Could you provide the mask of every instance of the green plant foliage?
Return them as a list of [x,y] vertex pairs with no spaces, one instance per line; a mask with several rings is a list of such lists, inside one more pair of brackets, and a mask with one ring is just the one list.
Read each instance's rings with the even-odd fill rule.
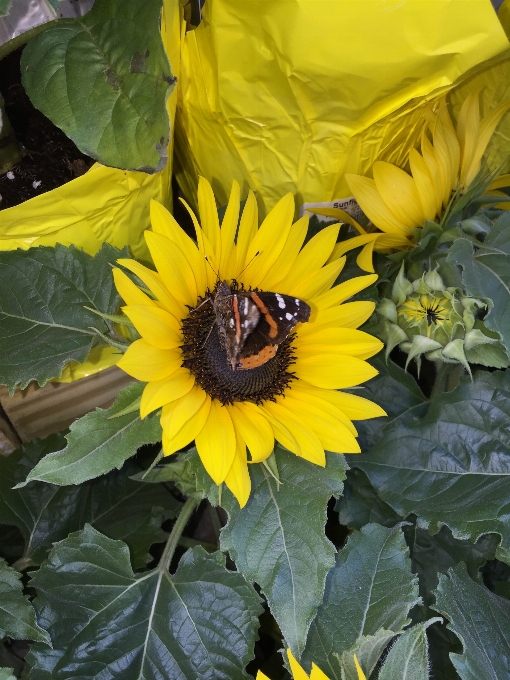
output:
[[18,639],[27,639],[39,641],[50,645],[50,639],[47,633],[37,625],[35,612],[30,602],[23,595],[22,591],[21,574],[7,565],[4,560],[0,560],[0,637],[9,636]]
[[350,528],[360,530],[365,524],[376,523],[388,527],[392,527],[403,519],[396,513],[391,506],[384,502],[377,494],[364,472],[356,468],[347,471],[343,494],[336,503],[335,509],[339,514],[339,520],[341,524]]
[[208,555],[201,547],[188,551],[181,560],[176,573],[171,575],[166,569],[156,569],[136,576],[131,570],[128,547],[120,541],[113,541],[87,526],[84,530],[73,534],[56,545],[48,559],[30,582],[39,594],[34,602],[41,623],[51,634],[53,649],[49,654],[39,645],[31,651],[28,660],[31,665],[31,680],[38,680],[105,677],[127,680],[171,678],[175,680],[225,680],[247,677],[244,667],[253,655],[253,646],[257,635],[258,617],[262,610],[259,597],[241,575],[226,569],[224,556],[219,553]]
[[[346,545],[338,554],[335,566],[328,574],[323,601],[311,626],[303,659],[309,665],[314,661],[331,680],[342,680],[341,656],[347,651],[349,658],[360,650],[360,663],[364,663],[367,677],[392,636],[401,632],[409,622],[408,612],[419,601],[417,579],[411,572],[411,565],[406,544],[399,525],[390,529],[375,524],[371,524],[350,535]],[[370,636],[375,637],[378,645],[374,645],[374,640],[369,640]]]
[[429,680],[429,672],[428,645],[426,630],[430,625],[442,620],[436,617],[424,623],[414,626],[403,633],[391,648],[377,680]]
[[123,465],[124,461],[134,455],[139,447],[147,443],[156,443],[161,440],[161,428],[158,414],[152,414],[142,420],[137,410],[121,416],[113,417],[132,403],[143,392],[144,384],[136,382],[120,391],[113,405],[107,410],[99,408],[74,422],[67,437],[67,446],[62,450],[50,454],[40,461],[28,475],[25,483],[35,480],[61,485],[78,484],[97,477]]
[[159,31],[161,0],[96,0],[92,10],[82,17],[60,20],[31,40],[23,52],[21,64],[23,84],[33,104],[67,134],[83,152],[106,165],[149,172],[163,169],[167,160],[167,146],[169,138],[169,122],[165,104],[174,82]]
[[0,458],[0,525],[13,525],[19,528],[24,540],[20,555],[16,555],[18,568],[41,563],[45,558],[53,543],[64,538],[71,532],[82,528],[88,522],[111,538],[121,539],[129,545],[134,568],[144,567],[149,558],[148,550],[153,543],[165,540],[165,535],[161,528],[161,522],[175,516],[180,505],[162,485],[153,487],[132,481],[129,477],[138,467],[127,463],[120,472],[116,471],[84,484],[62,487],[35,481],[20,489],[12,488],[19,479],[24,479],[33,467],[43,456],[65,446],[65,439],[62,433],[43,440],[34,440],[6,458]]
[[104,243],[102,249],[93,257],[75,248],[58,245],[54,248],[44,247],[22,250],[0,252],[0,384],[7,385],[12,393],[18,383],[24,389],[32,379],[43,385],[50,379],[60,376],[64,367],[72,361],[84,362],[91,348],[98,343],[98,336],[90,327],[95,327],[106,334],[108,327],[99,316],[83,307],[89,307],[104,313],[115,313],[121,302],[115,288],[110,266],[117,258],[129,256],[127,249],[119,250]]
[[384,428],[382,436],[369,453],[349,457],[349,461],[364,471],[380,497],[403,517],[414,512],[419,518],[419,526],[430,527],[431,533],[436,533],[443,524],[448,524],[455,537],[475,541],[484,533],[498,533],[503,538],[496,555],[500,559],[508,558],[508,543],[510,539],[510,529],[507,519],[510,490],[510,440],[507,427],[510,414],[510,371],[492,373],[478,372],[472,381],[465,377],[456,389],[435,399],[425,416],[419,420],[421,406],[412,408],[395,419]]
[[494,224],[483,244],[475,249],[470,241],[463,239],[458,239],[452,246],[448,255],[448,261],[462,268],[462,280],[464,288],[469,295],[476,291],[477,296],[484,297],[492,303],[492,307],[484,320],[485,325],[490,329],[498,333],[507,352],[510,357],[510,212],[504,212]]
[[8,16],[10,7],[11,3],[12,5],[12,0],[0,0],[0,17],[7,16]]
[[9,668],[0,668],[0,680],[16,680],[16,678],[13,673],[13,669]]
[[334,564],[335,548],[325,536],[326,508],[329,499],[341,493],[346,467],[343,457],[337,454],[328,454],[326,468],[321,468],[299,458],[277,445],[274,453],[279,475],[279,484],[262,464],[250,466],[252,489],[248,502],[242,510],[230,492],[223,493],[222,504],[229,514],[229,521],[221,534],[221,547],[229,553],[246,579],[259,585],[284,636],[286,643],[297,657],[301,655],[305,645],[307,631],[321,601],[327,572]]
[[465,565],[461,563],[454,569],[450,569],[448,576],[440,575],[434,608],[450,620],[449,626],[461,640],[463,647],[463,655],[452,654],[451,659],[462,680],[499,680],[510,676],[510,602],[496,595],[483,586],[476,584],[469,576]]

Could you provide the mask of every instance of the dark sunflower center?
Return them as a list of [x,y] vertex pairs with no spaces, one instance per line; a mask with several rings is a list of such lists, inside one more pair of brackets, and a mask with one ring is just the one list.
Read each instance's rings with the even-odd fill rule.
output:
[[280,344],[274,357],[259,367],[245,370],[233,370],[228,363],[225,349],[221,346],[212,301],[215,294],[208,291],[204,297],[199,299],[196,308],[189,308],[189,316],[182,320],[183,343],[182,350],[184,358],[182,364],[194,375],[196,383],[209,394],[211,398],[219,400],[223,404],[231,404],[238,401],[249,401],[258,404],[268,400],[274,400],[276,396],[282,394],[295,375],[287,369],[295,361],[292,345],[293,334]]
[[426,315],[428,324],[436,324],[440,322],[444,321],[444,316],[440,312],[438,304],[432,304],[424,307],[424,311]]

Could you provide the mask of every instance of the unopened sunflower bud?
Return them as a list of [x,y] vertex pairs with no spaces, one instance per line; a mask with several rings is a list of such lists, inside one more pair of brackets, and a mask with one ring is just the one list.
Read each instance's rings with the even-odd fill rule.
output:
[[379,326],[379,336],[386,344],[386,360],[392,351],[397,346],[407,354],[406,369],[411,360],[416,359],[419,369],[422,356],[430,360],[461,364],[470,372],[466,353],[480,345],[500,342],[484,334],[482,322],[476,320],[476,311],[487,306],[482,300],[467,296],[458,288],[446,287],[437,270],[428,271],[420,278],[412,282],[406,278],[403,267],[401,267],[392,289],[392,299],[383,298],[376,309],[381,322]]

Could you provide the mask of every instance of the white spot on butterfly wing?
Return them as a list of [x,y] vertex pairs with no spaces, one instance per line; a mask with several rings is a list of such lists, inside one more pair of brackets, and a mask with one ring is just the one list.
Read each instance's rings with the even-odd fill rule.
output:
[[276,298],[278,303],[279,308],[284,309],[285,309],[286,305],[284,300],[282,296],[278,294],[276,294]]
[[288,313],[285,315],[287,320],[291,321],[294,318],[292,314],[290,313]]
[[299,306],[301,301],[300,300],[296,298],[295,300],[295,304],[298,306]]

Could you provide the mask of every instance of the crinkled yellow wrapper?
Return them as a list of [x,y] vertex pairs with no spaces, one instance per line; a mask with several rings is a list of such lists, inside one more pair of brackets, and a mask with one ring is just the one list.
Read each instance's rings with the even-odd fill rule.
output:
[[[167,102],[171,128],[171,139],[168,150],[169,160],[166,167],[162,172],[151,175],[111,168],[96,163],[86,174],[51,191],[31,199],[22,204],[0,212],[0,250],[25,249],[38,246],[52,246],[56,244],[73,245],[94,255],[105,241],[119,248],[129,244],[135,258],[150,260],[143,235],[144,230],[150,227],[149,206],[150,200],[154,199],[170,207],[171,200],[170,185],[172,169],[173,135],[174,121],[178,88],[174,88]],[[162,36],[174,76],[179,74],[181,31],[180,0],[164,0],[162,21]],[[115,364],[120,356],[111,347],[98,347],[93,349],[87,362],[80,364],[72,364],[65,369],[59,381],[68,382],[90,375]]]
[[173,164],[179,181],[190,202],[195,198],[198,173],[209,179],[221,204],[226,204],[232,180],[257,192],[259,206],[264,214],[289,190],[296,196],[298,204],[332,201],[351,196],[344,178],[345,173],[367,174],[376,158],[402,165],[423,128],[425,109],[472,68],[508,49],[508,41],[489,0],[310,0],[241,2],[237,0],[206,0],[202,25],[184,36],[178,109],[176,120],[176,157]]

